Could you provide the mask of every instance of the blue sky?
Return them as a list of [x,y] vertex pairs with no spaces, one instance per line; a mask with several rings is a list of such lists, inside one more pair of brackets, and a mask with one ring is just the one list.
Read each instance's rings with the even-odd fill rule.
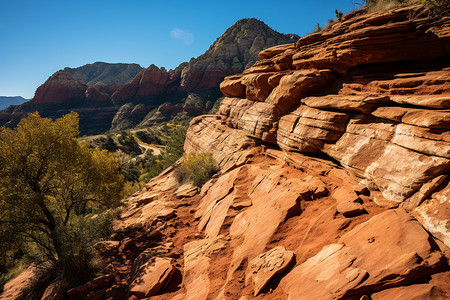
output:
[[62,0],[0,0],[0,96],[21,96],[32,99],[36,88],[44,82],[53,73],[65,67],[77,67],[98,61],[111,62],[137,63],[144,67],[154,64],[160,67],[174,68],[183,62],[200,55],[229,27],[240,19],[253,17],[261,20],[278,32],[287,33],[295,33],[303,36],[312,31],[317,24],[326,25],[328,19],[333,18],[335,8],[347,13],[356,8],[352,0],[333,1],[329,0],[313,1],[237,1],[233,0],[223,1],[125,0],[121,1],[109,0],[72,1]]

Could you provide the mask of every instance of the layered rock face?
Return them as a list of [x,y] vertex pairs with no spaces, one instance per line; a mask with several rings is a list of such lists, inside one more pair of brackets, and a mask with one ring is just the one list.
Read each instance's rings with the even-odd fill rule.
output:
[[[444,299],[449,296],[449,285],[444,283],[448,277],[449,218],[450,126],[450,23],[448,18],[432,18],[422,6],[410,6],[369,14],[358,11],[344,17],[342,21],[327,26],[324,31],[300,39],[297,43],[273,47],[261,52],[262,60],[240,74],[227,77],[221,84],[221,90],[227,96],[222,102],[217,116],[202,116],[193,121],[188,132],[185,147],[186,152],[212,152],[229,176],[238,170],[257,168],[257,165],[246,166],[239,162],[239,156],[249,151],[246,146],[233,141],[234,151],[228,150],[229,143],[215,141],[243,134],[257,145],[274,149],[269,152],[280,160],[305,172],[321,171],[325,178],[315,175],[313,187],[305,188],[305,180],[293,185],[285,174],[277,176],[275,168],[269,173],[282,181],[273,178],[252,183],[252,176],[247,173],[245,186],[252,186],[249,192],[232,178],[226,180],[235,182],[232,189],[222,184],[225,193],[214,192],[214,186],[208,190],[213,201],[200,204],[196,216],[200,218],[199,229],[204,231],[207,239],[216,237],[219,232],[231,237],[232,253],[218,298],[233,299],[232,289],[239,274],[245,274],[245,284],[241,283],[241,289],[253,287],[255,295],[261,292],[259,280],[248,280],[262,269],[265,275],[284,265],[284,261],[276,262],[268,272],[259,264],[265,252],[275,246],[282,246],[296,255],[295,267],[284,277],[269,298],[308,299],[358,299],[365,295],[378,299],[408,299],[414,294],[423,299]],[[334,166],[324,170],[302,154],[335,162],[344,168],[359,185],[351,189],[345,185],[352,181]],[[313,213],[301,205],[304,201],[323,197],[329,195],[337,202]],[[345,223],[328,219],[327,214],[355,220],[363,215],[367,220],[350,230]],[[239,212],[230,212],[235,191],[245,195]],[[304,248],[312,231],[319,236],[317,248]],[[291,224],[291,219],[304,224],[303,232],[285,230]],[[302,208],[297,219],[283,212],[284,204],[286,210]],[[313,196],[313,191],[324,191],[317,178],[326,183],[325,195]],[[261,184],[268,188],[258,196],[254,196]],[[284,194],[299,188],[299,196]],[[369,202],[381,210],[375,212],[368,207]],[[271,204],[281,211],[280,215],[270,209]],[[287,202],[278,203],[278,194]],[[263,201],[263,208],[257,208],[259,201]]]
[[[219,112],[229,126],[243,131],[262,141],[275,144],[285,151],[326,154],[361,178],[363,183],[382,192],[383,196],[394,205],[401,204],[410,207],[417,206],[438,183],[426,188],[427,183],[444,180],[439,176],[448,174],[450,167],[448,129],[450,125],[450,70],[447,66],[449,55],[448,45],[450,40],[448,19],[430,21],[425,9],[418,6],[397,9],[388,13],[376,13],[370,16],[361,15],[357,12],[348,16],[341,22],[328,26],[323,32],[314,34],[301,39],[294,45],[279,46],[262,52],[261,56],[266,58],[241,74],[226,78],[221,84],[221,88],[226,97]],[[380,69],[395,61],[385,73],[372,73],[376,69]]]
[[[101,241],[94,247],[109,263],[104,276],[71,291],[72,298],[133,299],[148,297],[157,299],[450,299],[450,191],[449,174],[450,70],[448,66],[450,34],[449,19],[433,19],[422,6],[410,6],[389,11],[366,14],[361,10],[344,17],[343,21],[328,26],[323,32],[300,39],[297,43],[267,49],[259,53],[264,59],[242,73],[226,78],[220,85],[225,97],[217,115],[199,116],[191,122],[185,142],[186,153],[211,153],[221,170],[200,188],[177,182],[177,163],[149,182],[144,189],[124,200],[125,207],[115,225],[116,232],[109,241]],[[409,45],[414,48],[403,49],[402,45]],[[111,278],[107,284],[97,284]]]

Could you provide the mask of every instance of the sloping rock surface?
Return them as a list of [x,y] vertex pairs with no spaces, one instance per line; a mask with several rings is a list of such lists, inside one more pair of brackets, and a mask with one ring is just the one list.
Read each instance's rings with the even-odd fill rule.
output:
[[[228,77],[220,84],[225,97],[217,114],[193,118],[186,137],[185,148],[186,153],[211,153],[221,170],[199,189],[177,181],[178,162],[153,179],[140,191],[124,200],[124,208],[114,225],[115,231],[110,242],[103,241],[96,248],[109,264],[105,271],[115,277],[113,282],[90,292],[104,295],[102,299],[135,299],[146,295],[133,293],[128,281],[144,255],[169,262],[176,269],[151,299],[445,299],[450,296],[449,273],[450,248],[449,195],[450,147],[449,131],[450,113],[450,70],[449,66],[450,18],[433,18],[425,8],[416,5],[370,14],[359,10],[328,26],[321,32],[304,37],[297,42],[264,50],[259,61],[242,73]],[[150,269],[150,278],[159,278],[160,270]]]

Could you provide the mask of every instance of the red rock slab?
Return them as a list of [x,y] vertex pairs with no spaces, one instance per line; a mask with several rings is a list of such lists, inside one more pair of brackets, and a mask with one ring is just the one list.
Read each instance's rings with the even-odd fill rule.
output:
[[[418,6],[411,6],[401,11],[393,10],[383,13],[385,22],[363,27],[352,27],[357,20],[352,18],[347,21],[333,25],[331,31],[326,31],[308,37],[308,41],[298,40],[301,46],[293,58],[293,66],[298,69],[307,68],[312,68],[332,67],[334,71],[342,75],[352,68],[363,64],[384,63],[402,61],[419,60],[425,57],[429,59],[442,57],[446,57],[446,49],[445,45],[448,38],[445,27],[437,22],[433,24],[429,19],[423,17],[425,13],[425,8]],[[423,18],[408,19],[408,14],[421,14]],[[428,34],[430,27],[433,35]],[[414,33],[414,39],[409,38]]]
[[450,96],[434,95],[391,95],[390,97],[391,101],[401,104],[406,104],[431,108],[450,109]]
[[249,149],[255,146],[255,141],[247,136],[244,132],[229,127],[224,124],[219,116],[200,116],[192,120],[186,135],[186,139],[184,149],[186,153],[212,153],[214,160],[223,168],[235,164],[243,154],[242,150]]
[[207,299],[211,286],[211,282],[209,276],[209,271],[212,263],[210,256],[221,251],[227,245],[221,236],[210,239],[204,239],[191,242],[184,245],[184,269],[183,282],[186,289],[186,293],[183,299],[198,300]]
[[408,109],[402,118],[402,122],[404,123],[427,128],[439,128],[444,129],[449,128],[450,124],[450,110],[438,110],[434,111],[430,110],[424,110],[414,109],[416,110]]
[[446,158],[450,158],[450,130],[431,129],[415,126],[404,124],[398,124],[396,127],[392,142],[396,144],[415,151],[426,154]]
[[445,185],[449,174],[444,174],[436,177],[423,184],[419,190],[417,191],[399,206],[403,207],[408,210],[416,209],[423,201],[425,199],[432,193],[441,186]]
[[277,246],[261,254],[250,261],[246,276],[247,285],[252,284],[254,293],[254,296],[257,296],[265,287],[273,277],[283,273],[287,271],[287,270],[294,261],[294,253],[285,249],[285,248],[281,246]]
[[230,110],[237,105],[237,103],[242,99],[238,98],[234,98],[226,97],[220,102],[220,106],[218,111],[217,114],[224,116],[229,116],[230,114]]
[[361,194],[364,195],[369,196],[370,194],[370,193],[369,189],[365,186],[361,184],[359,184],[354,186],[353,185],[353,189],[356,194],[361,195]]
[[[381,139],[375,139],[370,136],[350,133],[343,133],[341,138],[333,145],[325,145],[324,152],[336,159],[343,165],[349,168],[360,176],[370,180],[381,190],[385,198],[399,203],[405,200],[420,188],[422,184],[448,171],[450,166],[450,161],[445,158],[427,155],[412,151],[405,148]],[[354,124],[355,127],[362,127],[366,129],[367,125],[361,124]]]
[[302,264],[296,267],[280,281],[280,285],[290,299],[346,299],[351,297],[355,298],[391,287],[397,286],[418,278],[438,272],[446,267],[442,253],[435,249],[434,243],[430,242],[430,236],[417,221],[402,209],[384,211],[361,224],[340,238],[338,243],[325,246],[320,252]]
[[170,279],[172,275],[175,271],[175,267],[173,265],[172,259],[156,257],[141,259],[138,257],[133,265],[133,269],[131,275],[130,292],[139,298],[149,297],[156,294]]
[[446,246],[450,248],[450,183],[447,181],[433,192],[429,198],[421,203],[413,212],[420,223],[434,236],[443,242]]
[[347,217],[354,217],[362,214],[367,213],[363,206],[359,203],[358,203],[347,201],[343,202],[339,202],[336,207],[338,212],[344,216]]
[[198,189],[197,187],[192,185],[193,184],[184,184],[177,189],[175,193],[178,198],[191,197],[192,197],[198,193]]
[[258,56],[264,58],[270,58],[281,53],[285,52],[285,51],[294,49],[295,45],[296,44],[293,43],[289,44],[285,44],[272,47],[266,49],[260,52]]
[[239,174],[242,170],[242,168],[238,168],[219,177],[216,182],[212,183],[209,189],[207,194],[201,199],[199,205],[196,210],[195,218],[203,218],[199,225],[199,229],[202,230],[210,218],[205,215],[210,214],[216,203],[227,197],[230,193],[231,194],[234,188],[234,184]]
[[303,152],[321,152],[324,142],[332,142],[337,140],[345,130],[349,116],[346,113],[325,111],[310,107],[302,105],[291,113],[282,117],[279,122],[277,133],[277,143],[282,149],[289,150],[294,149]]
[[352,189],[345,187],[341,187],[336,189],[332,192],[332,196],[338,203],[343,202],[353,202],[360,203],[362,202],[360,198],[356,192]]
[[376,106],[389,102],[389,96],[369,96],[365,95],[357,96],[331,95],[327,96],[317,97],[310,97],[302,99],[302,103],[310,107],[322,109],[333,109],[345,111],[353,111],[362,113],[367,114],[371,113]]
[[294,107],[299,105],[301,98],[309,96],[313,93],[329,84],[331,79],[333,76],[330,70],[324,70],[311,69],[307,70],[302,70],[296,71],[282,77],[278,85],[267,98],[265,102],[275,105],[281,112],[285,113]]
[[274,86],[269,83],[269,78],[275,74],[273,73],[255,73],[253,74],[247,74],[242,77],[242,82],[246,87],[246,99],[251,100],[264,101],[267,97],[273,90]]
[[224,95],[228,96],[229,97],[236,97],[240,98],[245,97],[246,89],[245,85],[242,82],[242,75],[235,75],[231,76],[227,76],[220,84],[220,89]]
[[388,289],[371,295],[371,300],[419,300],[428,299],[443,300],[447,299],[450,295],[446,293],[438,287],[432,284],[415,284],[413,285],[407,286]]

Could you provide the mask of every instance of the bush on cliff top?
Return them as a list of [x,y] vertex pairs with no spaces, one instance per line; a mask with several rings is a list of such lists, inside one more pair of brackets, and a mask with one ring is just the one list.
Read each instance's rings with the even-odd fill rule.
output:
[[198,154],[190,153],[186,158],[184,162],[175,170],[175,174],[177,179],[179,183],[191,182],[196,186],[200,187],[210,179],[214,174],[218,172],[218,167],[215,161],[210,153],[202,153]]

